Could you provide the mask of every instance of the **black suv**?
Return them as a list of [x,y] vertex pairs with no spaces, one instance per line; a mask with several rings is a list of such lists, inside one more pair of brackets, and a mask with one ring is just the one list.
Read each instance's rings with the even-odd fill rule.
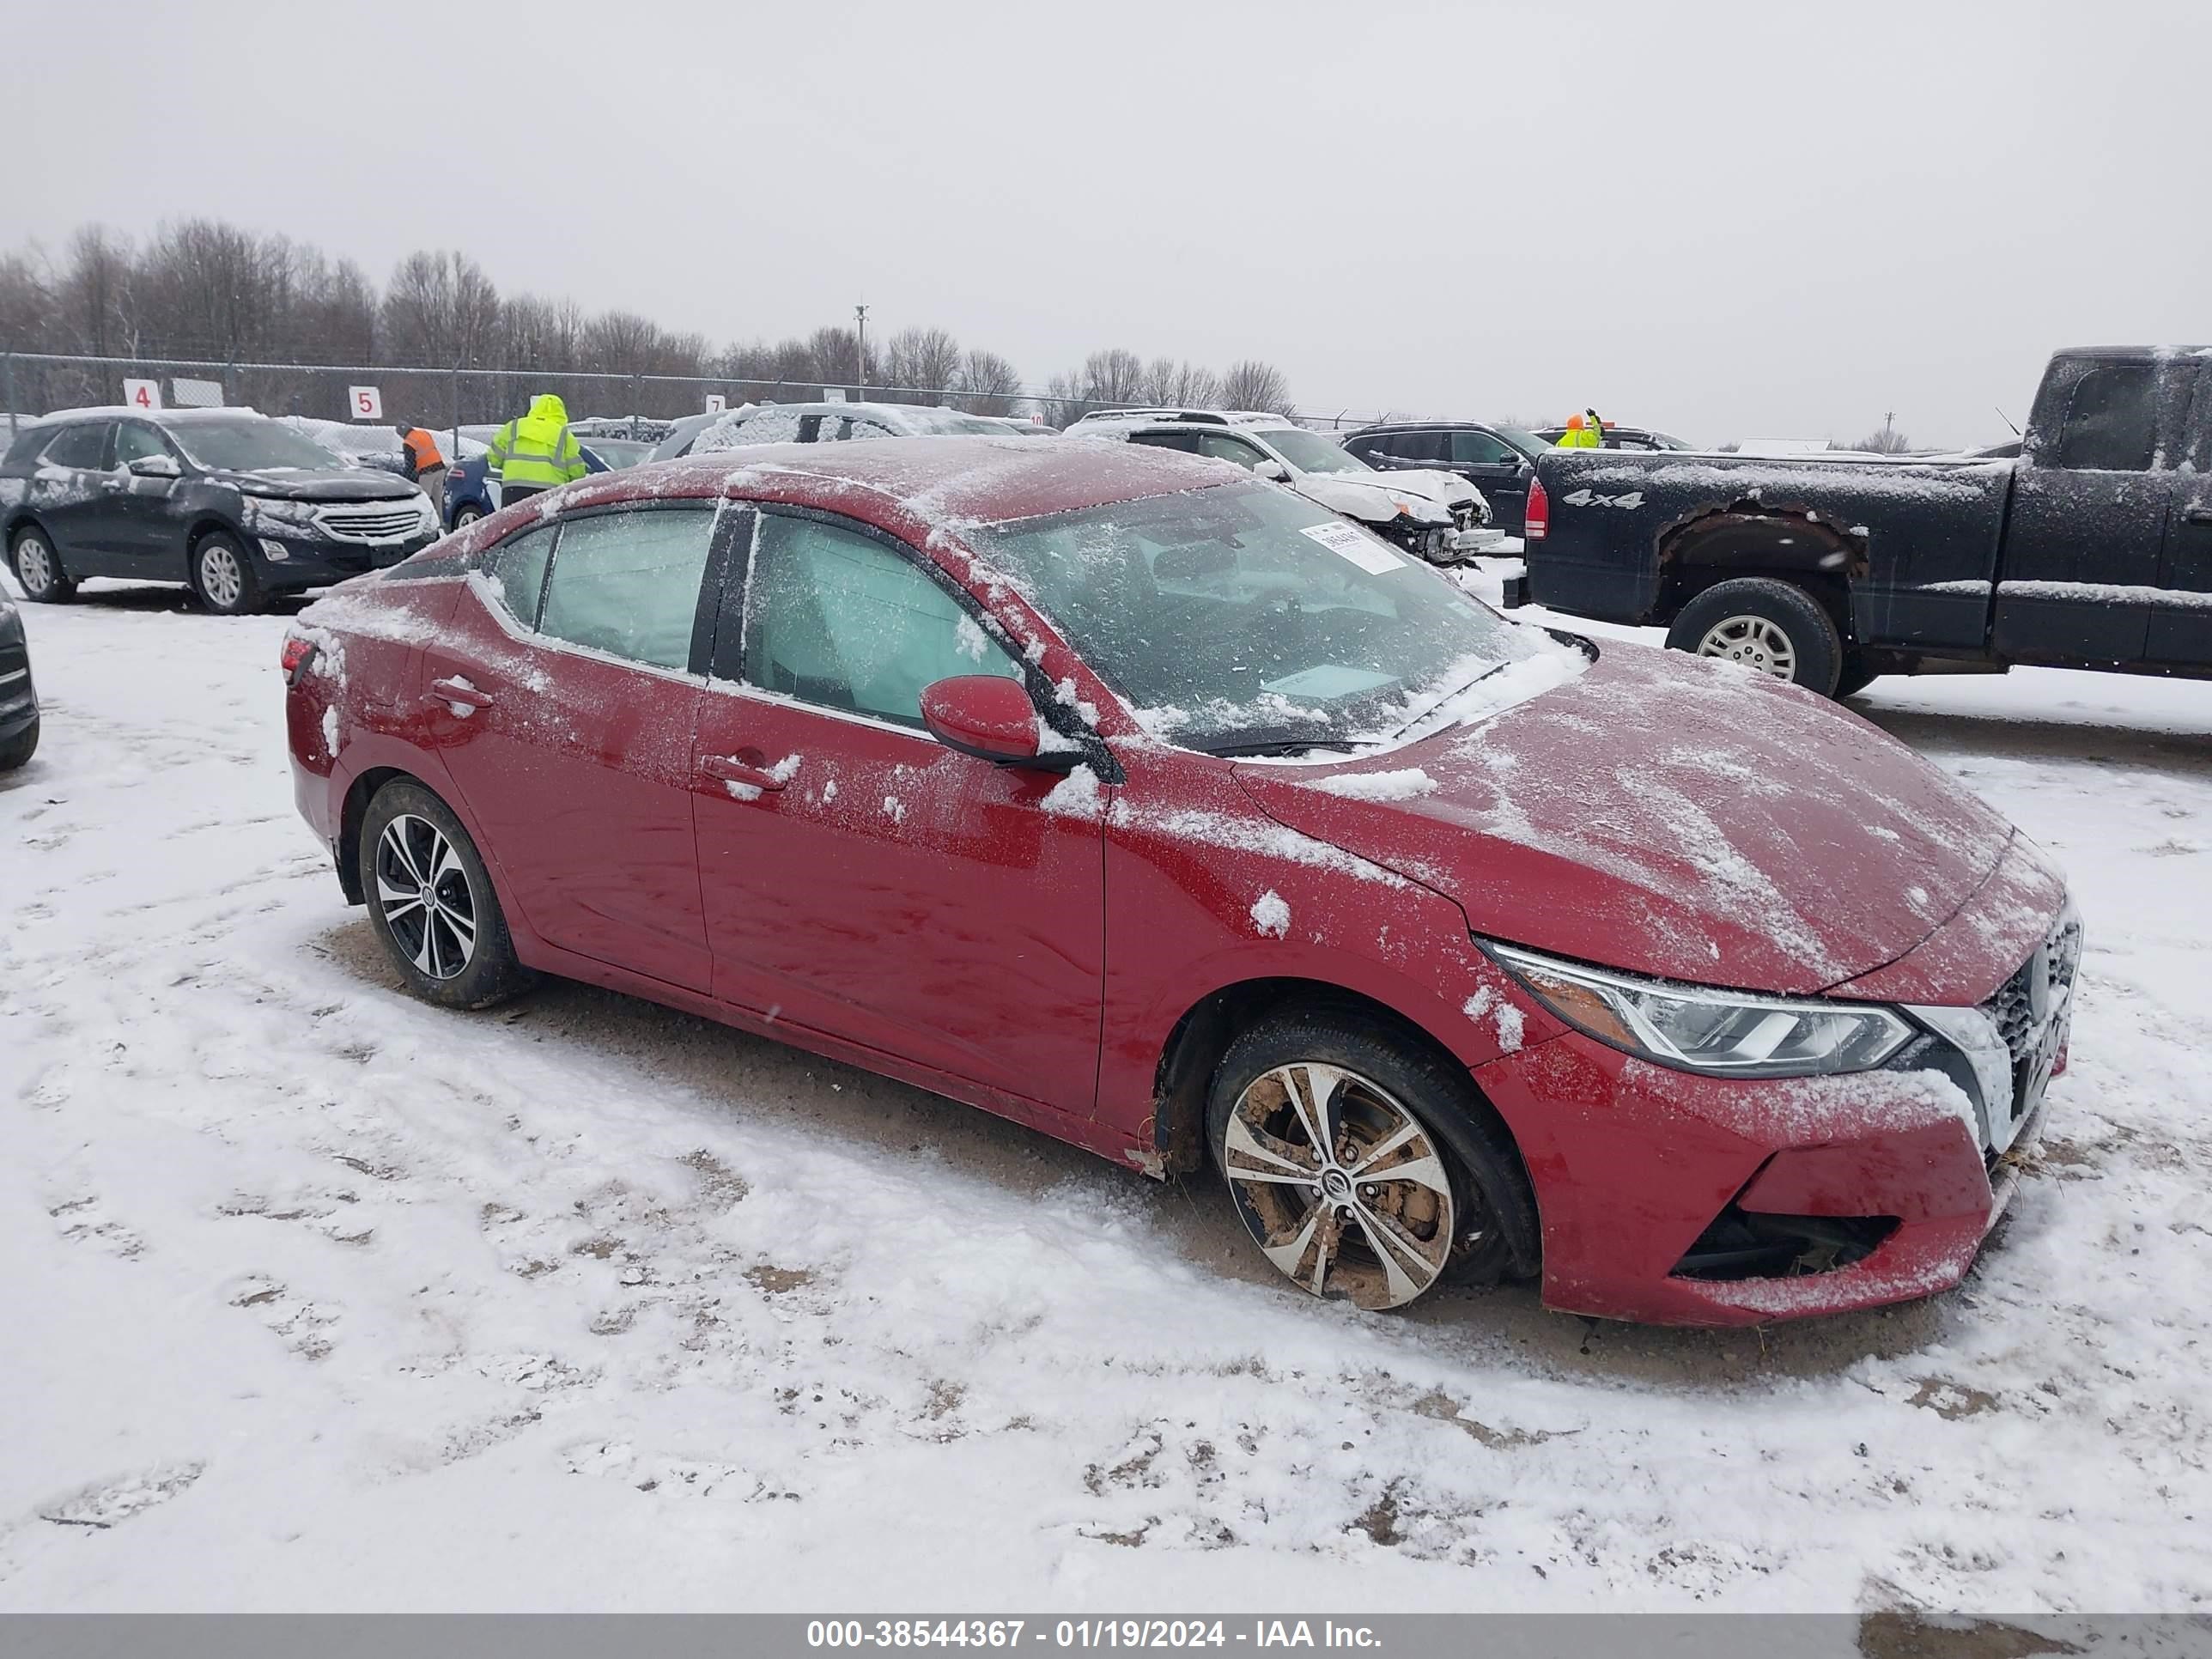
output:
[[293,428],[247,410],[155,411],[105,408],[60,413],[21,430],[0,462],[0,542],[28,599],[65,601],[88,576],[187,583],[211,612],[250,613],[278,593],[331,584],[353,574],[395,563],[435,539],[441,530],[427,497],[410,483],[384,472],[346,466],[332,453]]
[[1341,447],[1380,471],[1421,469],[1450,471],[1476,485],[1489,505],[1491,526],[1516,537],[1522,533],[1528,485],[1534,476],[1534,459],[1549,447],[1534,434],[1514,428],[1462,421],[1431,421],[1370,425],[1344,435]]

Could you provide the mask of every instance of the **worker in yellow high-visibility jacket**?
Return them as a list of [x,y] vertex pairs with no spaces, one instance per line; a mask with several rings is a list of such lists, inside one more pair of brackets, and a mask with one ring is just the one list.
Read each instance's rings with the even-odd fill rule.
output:
[[1595,416],[1578,413],[1571,416],[1565,429],[1554,446],[1559,447],[1595,448],[1602,447],[1602,427]]
[[505,506],[538,492],[585,477],[587,470],[579,442],[569,428],[563,399],[551,393],[534,397],[527,414],[504,425],[495,436],[487,455],[487,466],[501,479],[501,504]]

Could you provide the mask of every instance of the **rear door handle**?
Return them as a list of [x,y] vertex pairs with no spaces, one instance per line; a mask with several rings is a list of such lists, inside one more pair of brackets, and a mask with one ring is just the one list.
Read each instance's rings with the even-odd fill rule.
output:
[[462,704],[476,709],[489,708],[493,704],[493,698],[465,679],[455,677],[433,682],[430,689],[441,701]]
[[773,769],[731,757],[708,755],[702,758],[701,768],[705,775],[726,785],[735,785],[763,792],[780,792],[785,788],[793,768],[788,761]]

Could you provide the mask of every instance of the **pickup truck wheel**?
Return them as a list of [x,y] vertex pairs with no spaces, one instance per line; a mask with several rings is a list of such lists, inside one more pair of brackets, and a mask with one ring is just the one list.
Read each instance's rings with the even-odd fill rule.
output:
[[1832,695],[1838,699],[1851,696],[1863,690],[1881,674],[1881,670],[1868,667],[1863,653],[1847,649],[1837,686]]
[[1717,584],[1685,605],[1669,629],[1667,645],[1697,655],[1734,660],[1826,696],[1835,695],[1844,665],[1844,651],[1839,632],[1826,609],[1806,591],[1789,582],[1770,578],[1741,578]]

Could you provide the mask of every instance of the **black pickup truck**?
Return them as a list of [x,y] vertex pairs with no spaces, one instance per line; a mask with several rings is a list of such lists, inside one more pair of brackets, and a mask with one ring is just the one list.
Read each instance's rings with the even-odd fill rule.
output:
[[1753,459],[1729,455],[1554,450],[1540,456],[1528,510],[1526,598],[1553,610],[1605,621],[1668,626],[1670,647],[1736,659],[1828,695],[1848,695],[1880,674],[2003,670],[2017,663],[2212,678],[2212,348],[2064,349],[2045,370],[2017,459]]

